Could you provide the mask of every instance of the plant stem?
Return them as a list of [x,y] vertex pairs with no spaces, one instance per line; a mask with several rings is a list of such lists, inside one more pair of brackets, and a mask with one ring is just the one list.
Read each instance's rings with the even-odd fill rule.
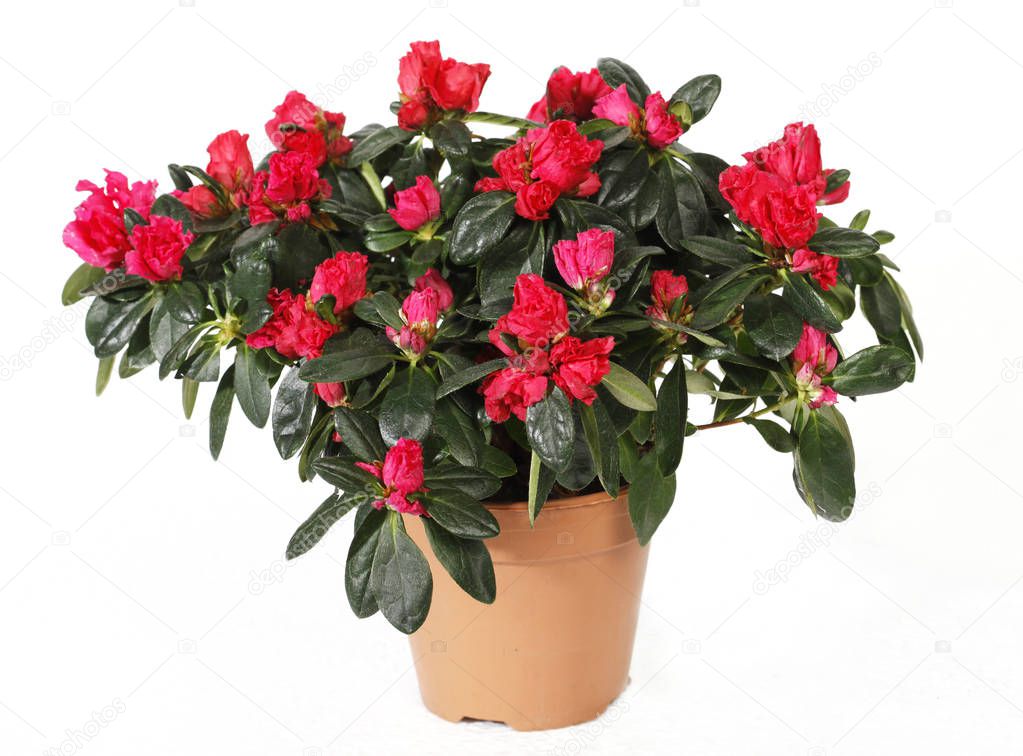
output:
[[734,418],[695,426],[699,430],[705,430],[715,428],[724,427],[746,422],[748,419],[752,419],[768,413],[775,412],[789,402],[792,401],[792,396],[787,398],[775,404],[749,414]]
[[673,148],[668,147],[670,148],[666,148],[665,152],[674,157],[684,162],[688,165],[692,166],[692,162],[687,155]]
[[525,119],[487,112],[477,111],[478,112],[467,113],[461,118],[465,122],[476,122],[487,123],[506,126],[513,126],[517,128],[531,128],[541,126],[541,124]]

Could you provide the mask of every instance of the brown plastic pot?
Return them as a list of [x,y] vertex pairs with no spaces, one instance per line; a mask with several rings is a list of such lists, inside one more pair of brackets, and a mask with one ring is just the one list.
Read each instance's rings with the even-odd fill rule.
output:
[[551,729],[586,722],[599,716],[627,685],[648,550],[638,544],[628,513],[625,492],[615,500],[603,493],[549,501],[531,529],[525,503],[487,505],[502,527],[499,535],[487,541],[496,571],[497,598],[492,605],[480,604],[462,591],[434,558],[421,523],[416,517],[405,517],[408,532],[426,555],[434,575],[433,601],[426,622],[410,638],[422,699],[429,710],[451,722],[466,718],[503,722],[517,730]]

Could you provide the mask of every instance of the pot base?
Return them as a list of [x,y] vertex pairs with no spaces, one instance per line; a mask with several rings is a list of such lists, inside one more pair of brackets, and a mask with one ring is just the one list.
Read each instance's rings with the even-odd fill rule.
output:
[[425,624],[409,638],[423,700],[428,709],[449,722],[470,719],[502,722],[517,730],[551,729],[582,723],[600,716],[626,688],[648,550],[636,542],[624,494],[617,499],[600,494],[549,502],[532,529],[526,511],[514,504],[488,507],[501,524],[501,535],[488,541],[497,577],[496,603],[484,606],[464,593],[435,560],[418,518],[406,517],[407,532],[424,550],[433,570],[434,588],[432,606]]

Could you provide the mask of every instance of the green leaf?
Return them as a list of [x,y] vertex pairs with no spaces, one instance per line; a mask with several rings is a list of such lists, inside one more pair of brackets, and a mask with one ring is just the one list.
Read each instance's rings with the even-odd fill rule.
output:
[[426,469],[424,477],[427,488],[438,490],[442,489],[462,492],[478,500],[484,500],[498,491],[501,487],[501,481],[497,476],[486,470],[449,463],[445,463],[434,467]]
[[267,376],[260,370],[257,360],[257,353],[242,345],[237,348],[235,363],[235,391],[238,402],[244,413],[255,426],[263,427],[269,418],[271,403],[271,391]]
[[661,474],[667,477],[676,471],[681,461],[688,409],[688,395],[685,379],[685,366],[680,355],[671,369],[662,381],[657,397],[657,407],[654,423],[656,460]]
[[480,466],[486,441],[475,418],[470,416],[460,409],[457,403],[451,400],[445,400],[438,403],[434,420],[434,431],[443,438],[446,444],[446,451],[460,464],[470,466]]
[[844,521],[851,513],[855,499],[854,462],[852,448],[844,432],[821,411],[811,411],[799,435],[795,455],[795,476],[801,495],[814,513],[832,522]]
[[767,444],[776,451],[783,453],[793,452],[795,444],[791,432],[772,420],[752,418],[744,421],[756,429]]
[[386,454],[387,449],[382,439],[377,421],[373,416],[366,412],[346,407],[337,407],[334,411],[334,424],[343,444],[362,461],[367,462],[382,461]]
[[100,358],[114,356],[126,345],[144,317],[154,305],[152,289],[137,300],[124,302],[100,297],[95,298],[86,314],[85,332],[90,344],[94,347],[94,354]]
[[838,364],[832,373],[832,386],[838,393],[848,396],[859,396],[890,391],[901,385],[913,375],[915,364],[913,358],[898,347],[881,345],[869,347],[852,355]]
[[709,216],[703,192],[697,179],[688,171],[680,167],[672,160],[662,160],[656,167],[660,188],[659,203],[655,226],[666,244],[676,251],[682,251],[682,240],[697,235],[704,231]]
[[298,368],[290,368],[281,380],[273,406],[272,427],[274,441],[281,458],[287,459],[299,452],[309,434],[313,413],[317,401],[312,385],[300,379]]
[[528,513],[531,525],[533,525],[548,497],[555,481],[556,473],[544,464],[536,451],[532,451],[528,487]]
[[354,147],[348,156],[347,163],[351,166],[357,166],[364,162],[372,160],[396,145],[406,144],[415,135],[397,126],[392,126],[379,129],[356,141]]
[[311,468],[327,482],[341,489],[347,493],[364,492],[369,496],[378,480],[368,472],[355,466],[353,459],[341,457],[322,457],[311,462]]
[[107,275],[103,268],[84,263],[73,272],[64,285],[61,296],[61,303],[67,307],[83,299],[83,290],[96,285]]
[[389,326],[397,330],[401,329],[405,324],[400,312],[401,306],[395,297],[387,292],[381,291],[359,300],[354,306],[354,310],[357,316],[366,321]]
[[514,476],[518,472],[518,468],[513,460],[508,454],[493,446],[489,445],[484,447],[482,456],[483,460],[481,468],[486,471],[501,478]]
[[725,322],[731,315],[746,299],[753,292],[772,279],[768,273],[744,277],[740,277],[714,290],[700,301],[692,320],[692,326],[697,329],[706,330]]
[[450,533],[463,538],[489,538],[497,535],[500,529],[494,516],[478,501],[469,495],[450,489],[439,489],[430,492],[427,496],[427,510],[431,518]]
[[772,293],[764,295],[752,295],[745,301],[743,320],[748,335],[761,354],[773,360],[780,360],[792,353],[801,337],[803,324],[802,320],[785,301],[781,296]]
[[708,236],[692,236],[681,242],[681,246],[686,250],[706,260],[726,266],[731,267],[748,264],[754,261],[753,255],[748,247],[742,244]]
[[357,521],[357,527],[347,555],[345,575],[345,590],[350,606],[357,617],[364,618],[371,616],[378,611],[377,603],[370,588],[370,581],[372,566],[377,548],[379,538],[387,521],[387,511],[375,509],[367,506],[367,513],[361,522]]
[[635,103],[642,105],[650,94],[649,88],[638,73],[629,65],[618,59],[608,57],[598,59],[597,64],[598,71],[606,83],[613,89],[625,83],[630,99]]
[[185,281],[170,284],[166,290],[164,300],[167,310],[172,317],[181,322],[189,325],[193,325],[199,322],[207,306],[207,300],[205,294],[195,283]]
[[290,560],[299,557],[315,546],[326,534],[333,525],[359,504],[363,502],[365,497],[360,494],[342,494],[335,492],[326,499],[296,530],[289,542],[286,551],[286,559]]
[[184,377],[181,384],[182,390],[182,403],[184,415],[186,419],[190,419],[193,413],[197,397],[199,386],[199,382],[188,377]]
[[890,339],[896,338],[901,334],[902,310],[898,296],[888,277],[884,277],[880,283],[872,287],[862,287],[860,294],[861,307],[865,316],[879,337]]
[[209,421],[209,444],[211,455],[214,460],[218,459],[223,446],[235,393],[234,388],[234,365],[230,365],[224,373],[216,391],[211,405]]
[[560,388],[555,387],[549,396],[527,408],[526,431],[531,447],[544,463],[557,473],[564,471],[572,460],[574,439],[574,424],[570,405],[567,398]]
[[493,603],[496,596],[496,583],[493,565],[489,552],[485,544],[479,540],[460,538],[450,533],[429,518],[422,518],[430,545],[437,559],[456,583],[467,593],[478,601],[488,604]]
[[433,379],[423,370],[410,366],[397,374],[382,401],[379,410],[379,427],[384,440],[389,446],[393,446],[401,438],[421,440],[428,435],[432,426],[435,407],[435,385]]
[[700,121],[710,112],[720,93],[721,87],[721,80],[719,76],[712,74],[698,76],[681,86],[670,98],[669,103],[684,102],[688,104],[692,113],[692,124]]
[[603,379],[601,385],[605,387],[615,399],[625,406],[640,411],[655,411],[657,407],[656,399],[646,384],[633,374],[616,363],[611,362],[609,372]]
[[658,467],[657,454],[649,453],[639,459],[634,472],[628,496],[629,504],[629,513],[640,544],[646,545],[668,512],[674,500],[676,483],[675,474],[663,477]]
[[460,370],[442,381],[436,392],[436,398],[440,399],[500,369],[507,367],[508,363],[506,358],[498,358]]
[[861,231],[865,228],[869,220],[870,214],[870,210],[865,209],[857,212],[849,224],[849,227],[856,230]]
[[496,191],[479,194],[467,201],[458,212],[446,240],[448,255],[451,261],[459,265],[469,265],[477,263],[485,252],[500,241],[504,236],[515,217],[514,203],[515,195],[507,192]]
[[95,382],[95,392],[96,396],[100,396],[108,385],[112,372],[115,360],[115,355],[100,358],[98,363],[97,374]]
[[649,171],[649,162],[647,150],[641,146],[630,149],[624,149],[613,152],[601,161],[599,172],[601,185],[595,201],[620,215],[635,200]]
[[614,425],[602,403],[598,397],[590,406],[581,403],[579,407],[584,435],[603,488],[611,496],[617,496],[620,491],[620,459],[618,441]]
[[300,371],[301,379],[311,382],[342,382],[365,377],[385,368],[398,358],[392,346],[381,343],[356,346],[326,352],[320,357],[303,364]]
[[816,328],[832,333],[836,333],[842,329],[842,324],[819,290],[802,274],[790,274],[783,271],[782,275],[785,282],[782,298],[807,322]]
[[880,244],[870,235],[858,230],[836,227],[819,229],[808,243],[808,247],[815,252],[841,258],[853,258],[862,257],[874,254],[880,249]]
[[432,578],[427,560],[405,531],[399,514],[389,511],[387,522],[382,526],[372,564],[370,579],[371,589],[381,612],[395,628],[409,635],[421,626],[429,611],[432,595]]

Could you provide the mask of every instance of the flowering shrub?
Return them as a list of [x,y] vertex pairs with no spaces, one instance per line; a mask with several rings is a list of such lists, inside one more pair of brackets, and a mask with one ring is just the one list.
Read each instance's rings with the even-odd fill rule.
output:
[[[894,238],[886,231],[865,232],[870,213],[861,210],[841,225],[820,211],[849,197],[849,171],[825,169],[813,125],[789,124],[779,140],[745,154],[739,166],[689,148],[718,96],[719,78],[699,75],[666,98],[620,60],[603,59],[589,72],[558,68],[526,119],[477,111],[490,67],[443,58],[437,42],[421,42],[401,59],[394,126],[371,125],[345,134],[346,120],[291,91],[265,126],[275,152],[255,163],[243,134],[230,130],[211,141],[207,167],[170,165],[173,190],[157,195],[155,182],[135,182],[108,171],[105,186],[79,181],[87,195],[64,232],[64,242],[85,261],[64,287],[65,303],[92,295],[85,331],[100,360],[100,389],[116,364],[123,378],[152,365],[181,381],[186,416],[192,412],[200,384],[213,384],[209,445],[214,458],[220,453],[234,403],[258,427],[270,422],[281,457],[297,457],[300,479],[319,477],[335,489],[292,536],[289,559],[307,552],[344,514],[357,510],[344,584],[357,616],[381,612],[404,633],[417,629],[428,612],[433,582],[425,558],[406,533],[402,516],[421,517],[437,559],[464,590],[482,602],[493,602],[497,586],[485,539],[498,534],[497,521],[483,504],[525,500],[534,519],[549,498],[600,491],[615,497],[629,484],[629,511],[640,543],[647,543],[672,504],[684,440],[712,428],[747,425],[775,451],[793,455],[795,488],[814,514],[835,521],[848,517],[855,498],[852,440],[839,408],[849,398],[892,390],[911,378],[922,350],[910,305],[881,246]],[[880,343],[847,354],[838,343],[844,323],[860,308]],[[690,418],[690,395],[708,397],[708,418]],[[477,123],[502,136],[477,135]]]

